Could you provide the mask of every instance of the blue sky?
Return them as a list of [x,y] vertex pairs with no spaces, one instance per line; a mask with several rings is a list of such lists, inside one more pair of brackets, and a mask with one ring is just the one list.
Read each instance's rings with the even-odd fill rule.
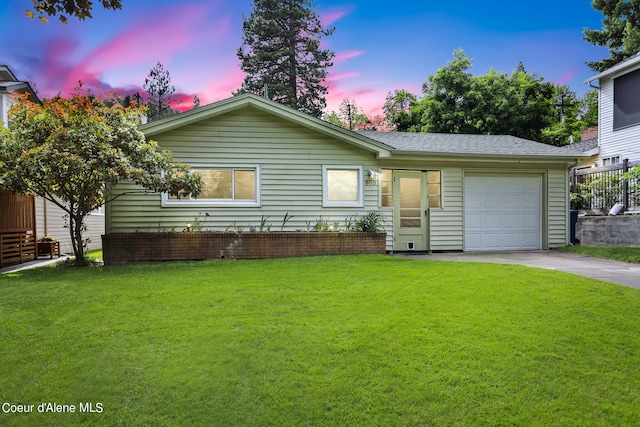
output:
[[[606,49],[589,44],[581,38],[583,28],[601,29],[603,16],[591,7],[591,0],[540,0],[533,2],[487,0],[483,1],[357,1],[317,0],[317,10],[325,24],[336,28],[324,45],[337,53],[328,81],[328,110],[336,110],[344,97],[353,100],[370,115],[379,114],[387,93],[396,89],[404,89],[420,95],[422,83],[450,60],[455,49],[462,48],[473,61],[472,73],[479,75],[494,67],[498,72],[511,73],[522,60],[528,72],[535,72],[547,81],[568,85],[580,94],[590,89],[581,82],[594,73],[584,63],[608,57]],[[115,89],[122,93],[134,92],[140,88],[151,68],[160,60],[170,72],[172,83],[188,105],[196,94],[204,104],[227,98],[243,81],[235,51],[240,46],[242,17],[249,15],[252,2],[248,0],[123,0],[123,10],[105,11],[97,4],[93,19],[79,21],[72,17],[66,26],[53,18],[48,24],[26,18],[24,12],[30,5],[30,0],[9,0],[0,3],[0,64],[8,65],[19,78],[33,83],[41,98],[69,94],[80,79],[96,94]]]

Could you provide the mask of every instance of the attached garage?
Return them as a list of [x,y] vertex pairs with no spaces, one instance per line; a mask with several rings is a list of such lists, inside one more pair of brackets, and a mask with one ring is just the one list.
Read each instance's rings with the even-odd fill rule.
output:
[[542,175],[536,174],[531,175],[499,173],[464,173],[464,231],[466,251],[538,250],[542,248]]

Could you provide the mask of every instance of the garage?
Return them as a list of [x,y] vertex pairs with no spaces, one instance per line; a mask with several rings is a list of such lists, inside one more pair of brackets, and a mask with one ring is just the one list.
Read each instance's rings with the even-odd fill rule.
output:
[[542,249],[542,175],[464,173],[464,193],[465,251],[534,250]]

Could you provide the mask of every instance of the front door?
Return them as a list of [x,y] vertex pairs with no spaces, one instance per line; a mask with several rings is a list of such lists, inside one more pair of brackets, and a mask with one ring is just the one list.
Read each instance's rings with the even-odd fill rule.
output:
[[428,226],[428,212],[426,198],[426,172],[395,171],[394,176],[393,192],[394,196],[394,251],[429,251]]

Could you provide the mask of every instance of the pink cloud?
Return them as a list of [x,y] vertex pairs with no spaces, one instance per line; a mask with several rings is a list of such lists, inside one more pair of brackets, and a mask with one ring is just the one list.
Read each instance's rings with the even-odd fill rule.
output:
[[334,63],[340,63],[352,58],[360,56],[364,54],[364,51],[360,50],[355,50],[353,51],[349,51],[337,53],[333,60]]
[[[159,7],[146,14],[134,23],[100,45],[83,53],[79,60],[74,63],[69,58],[77,58],[81,47],[79,38],[74,37],[74,33],[70,32],[63,37],[50,42],[42,48],[44,56],[38,65],[36,73],[38,88],[42,90],[41,96],[48,97],[60,93],[66,96],[82,81],[85,88],[97,94],[111,90],[113,86],[105,81],[108,76],[123,76],[119,79],[131,79],[132,69],[144,67],[147,71],[159,60],[164,63],[177,55],[182,55],[191,51],[201,52],[211,40],[216,41],[229,30],[231,19],[226,14],[212,22],[207,19],[211,6],[204,4],[186,4],[182,3],[178,6]],[[143,75],[135,77],[141,86],[144,79]]]
[[230,97],[233,91],[237,90],[241,86],[245,76],[245,73],[240,70],[238,66],[233,67],[226,67],[226,71],[220,76],[216,76],[209,81],[205,83],[205,90],[198,95],[203,105],[211,103]]
[[561,86],[564,85],[574,78],[577,74],[577,72],[573,69],[569,69],[560,77],[555,81],[556,84]]
[[326,79],[327,82],[335,82],[335,81],[348,79],[355,78],[360,76],[360,73],[356,72],[344,72],[340,73],[329,73],[327,78]]
[[337,21],[351,12],[351,10],[344,8],[333,8],[326,12],[320,14],[320,19],[323,26],[327,27],[331,25]]

